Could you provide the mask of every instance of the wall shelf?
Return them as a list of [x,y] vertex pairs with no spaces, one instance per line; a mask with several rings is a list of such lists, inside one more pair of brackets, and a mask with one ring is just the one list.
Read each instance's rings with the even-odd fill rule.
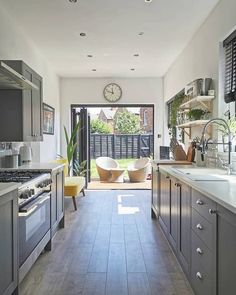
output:
[[208,103],[212,101],[214,98],[214,96],[197,96],[182,104],[181,104],[179,108],[182,109],[186,109],[193,108],[200,104],[201,105],[208,110],[210,109],[210,105]]
[[194,120],[196,121],[192,121],[186,122],[182,124],[176,126],[176,127],[181,128],[188,128],[201,125],[205,125],[209,120]]

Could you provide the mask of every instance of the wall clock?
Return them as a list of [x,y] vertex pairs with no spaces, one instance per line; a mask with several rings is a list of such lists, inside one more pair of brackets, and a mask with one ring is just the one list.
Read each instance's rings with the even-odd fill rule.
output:
[[111,84],[106,85],[104,89],[103,94],[105,99],[110,102],[114,102],[118,101],[121,97],[122,96],[122,92],[121,88],[118,84],[114,83],[109,83]]

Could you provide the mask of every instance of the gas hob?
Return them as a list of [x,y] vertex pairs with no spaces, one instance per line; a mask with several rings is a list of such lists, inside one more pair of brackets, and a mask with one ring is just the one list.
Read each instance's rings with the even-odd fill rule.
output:
[[1,171],[0,174],[0,182],[17,182],[24,183],[29,181],[42,175],[43,174],[38,171]]

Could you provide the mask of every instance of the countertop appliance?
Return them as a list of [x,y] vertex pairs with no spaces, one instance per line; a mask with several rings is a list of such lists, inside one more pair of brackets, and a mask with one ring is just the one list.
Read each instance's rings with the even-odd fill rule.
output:
[[0,171],[0,182],[20,182],[21,184],[18,190],[18,197],[19,211],[18,215],[19,219],[19,264],[20,268],[19,273],[19,280],[21,282],[34,263],[37,258],[46,247],[50,251],[51,236],[50,232],[51,188],[51,175],[48,173],[43,173],[39,171],[11,171]]
[[22,145],[24,146],[21,146],[19,151],[22,164],[23,163],[28,163],[32,161],[32,149],[31,147],[27,145]]

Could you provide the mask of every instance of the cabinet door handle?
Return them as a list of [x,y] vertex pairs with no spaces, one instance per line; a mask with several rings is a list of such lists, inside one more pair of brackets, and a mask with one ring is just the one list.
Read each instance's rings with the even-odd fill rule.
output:
[[213,215],[211,214],[216,214],[216,210],[212,209],[209,209],[209,214],[210,214]]
[[167,176],[166,175],[166,179],[169,179],[171,177]]
[[196,278],[201,280],[202,278],[203,280],[203,277],[201,273],[199,272],[196,273]]
[[197,253],[201,255],[203,254],[203,252],[201,248],[199,246],[196,250]]
[[201,205],[203,205],[203,201],[200,199],[199,198],[196,202],[196,204]]
[[199,230],[203,230],[203,226],[199,223],[200,224],[197,224],[196,228]]

